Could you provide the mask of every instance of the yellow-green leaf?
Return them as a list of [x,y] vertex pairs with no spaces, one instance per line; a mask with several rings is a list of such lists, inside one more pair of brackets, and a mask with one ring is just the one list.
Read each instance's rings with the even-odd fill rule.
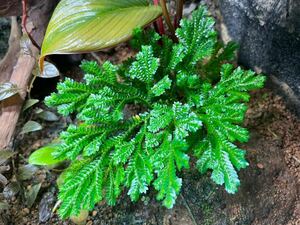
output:
[[142,27],[148,24],[161,15],[161,6],[150,5],[148,0],[61,0],[54,12],[48,26],[42,48],[40,63],[42,69],[45,56],[53,54],[69,54],[96,51],[113,46],[129,39],[132,34],[133,29],[137,27]]
[[59,145],[57,144],[53,144],[46,146],[37,150],[30,155],[29,159],[29,163],[33,165],[38,165],[43,166],[54,165],[59,163],[63,161],[62,160],[54,158],[52,154],[55,150],[56,152],[59,147]]

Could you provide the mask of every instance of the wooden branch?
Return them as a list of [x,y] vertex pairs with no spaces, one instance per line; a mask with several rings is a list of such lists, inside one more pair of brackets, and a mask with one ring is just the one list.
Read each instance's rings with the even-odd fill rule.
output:
[[[22,48],[19,52],[19,56],[15,55],[17,59],[17,64],[13,67],[11,75],[9,79],[3,81],[8,81],[17,85],[21,89],[20,94],[6,100],[2,102],[0,114],[0,150],[8,147],[14,134],[17,123],[24,101],[26,97],[28,85],[31,79],[32,75],[32,71],[36,65],[39,51],[31,42],[26,45],[26,49]],[[29,11],[29,15],[27,23],[28,27],[32,27],[33,28],[28,32],[32,32],[32,35],[38,43],[42,42],[45,30],[53,10],[58,1],[59,0],[41,0],[36,4]],[[19,42],[16,43],[19,45]]]
[[9,41],[9,47],[8,51],[5,56],[0,62],[0,83],[3,83],[9,81],[13,70],[13,68],[17,61],[17,57],[15,57],[19,54],[20,48],[20,44],[21,32],[17,22],[17,18],[12,16],[11,21],[11,31]]
[[2,108],[0,116],[0,149],[4,149],[8,146],[12,136],[13,136],[22,107],[26,96],[27,90],[27,86],[31,78],[32,72],[36,64],[37,57],[39,52],[31,43],[29,47],[30,49],[30,55],[23,52],[21,53],[10,79],[10,82],[17,85],[20,90],[20,94],[6,100],[2,104]]

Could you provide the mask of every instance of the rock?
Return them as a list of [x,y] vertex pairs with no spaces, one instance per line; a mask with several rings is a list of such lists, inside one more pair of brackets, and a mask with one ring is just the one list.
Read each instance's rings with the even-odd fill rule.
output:
[[24,208],[22,211],[24,215],[28,215],[30,211],[28,208]]
[[258,163],[257,166],[259,169],[264,169],[264,165],[262,163]]
[[49,192],[48,192],[43,195],[43,196],[39,206],[39,221],[43,223],[47,221],[51,218],[52,213],[52,209],[55,203],[55,198],[53,193]]
[[278,90],[286,99],[296,113],[300,115],[300,31],[300,0],[254,0],[250,1],[246,0],[217,0],[222,16],[221,34],[224,41],[234,40],[240,44],[238,56],[239,62],[243,65],[254,70],[260,70],[264,73],[270,75],[270,82],[274,90]]
[[94,217],[97,215],[97,211],[93,211],[92,214],[93,218]]
[[3,58],[7,51],[8,47],[8,42],[10,34],[10,20],[5,18],[0,18],[0,62],[2,58]]
[[79,215],[77,216],[71,216],[70,218],[72,222],[78,225],[82,225],[86,224],[87,219],[89,215],[89,212],[86,210],[81,210]]
[[12,182],[7,185],[4,189],[3,191],[3,195],[5,199],[11,199],[17,195],[21,189],[20,184],[17,182],[12,181]]

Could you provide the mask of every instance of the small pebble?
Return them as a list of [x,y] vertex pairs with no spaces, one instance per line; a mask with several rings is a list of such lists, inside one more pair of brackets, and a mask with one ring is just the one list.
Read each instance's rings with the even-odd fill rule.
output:
[[92,225],[93,223],[93,221],[88,221],[86,225]]
[[30,210],[27,208],[25,208],[22,210],[25,215],[29,214]]
[[259,169],[263,169],[264,167],[264,165],[260,163],[258,163],[257,166]]
[[93,218],[94,217],[97,215],[97,211],[93,211],[92,214]]

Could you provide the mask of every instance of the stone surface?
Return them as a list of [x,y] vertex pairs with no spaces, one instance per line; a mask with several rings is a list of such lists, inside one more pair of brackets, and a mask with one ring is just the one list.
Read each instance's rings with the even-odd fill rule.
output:
[[3,58],[7,51],[8,47],[8,42],[10,34],[10,20],[6,18],[0,18],[0,62],[2,58]]
[[43,223],[47,221],[51,218],[52,213],[52,209],[55,203],[55,199],[56,200],[53,193],[52,192],[48,192],[44,194],[41,201],[39,205],[39,222]]
[[215,0],[219,7],[222,15],[221,33],[224,41],[234,40],[240,44],[240,48],[238,56],[239,62],[243,65],[256,71],[265,73],[271,77],[270,82],[273,86],[273,89],[277,90],[286,97],[287,103],[293,106],[291,108],[300,115],[300,0]]

